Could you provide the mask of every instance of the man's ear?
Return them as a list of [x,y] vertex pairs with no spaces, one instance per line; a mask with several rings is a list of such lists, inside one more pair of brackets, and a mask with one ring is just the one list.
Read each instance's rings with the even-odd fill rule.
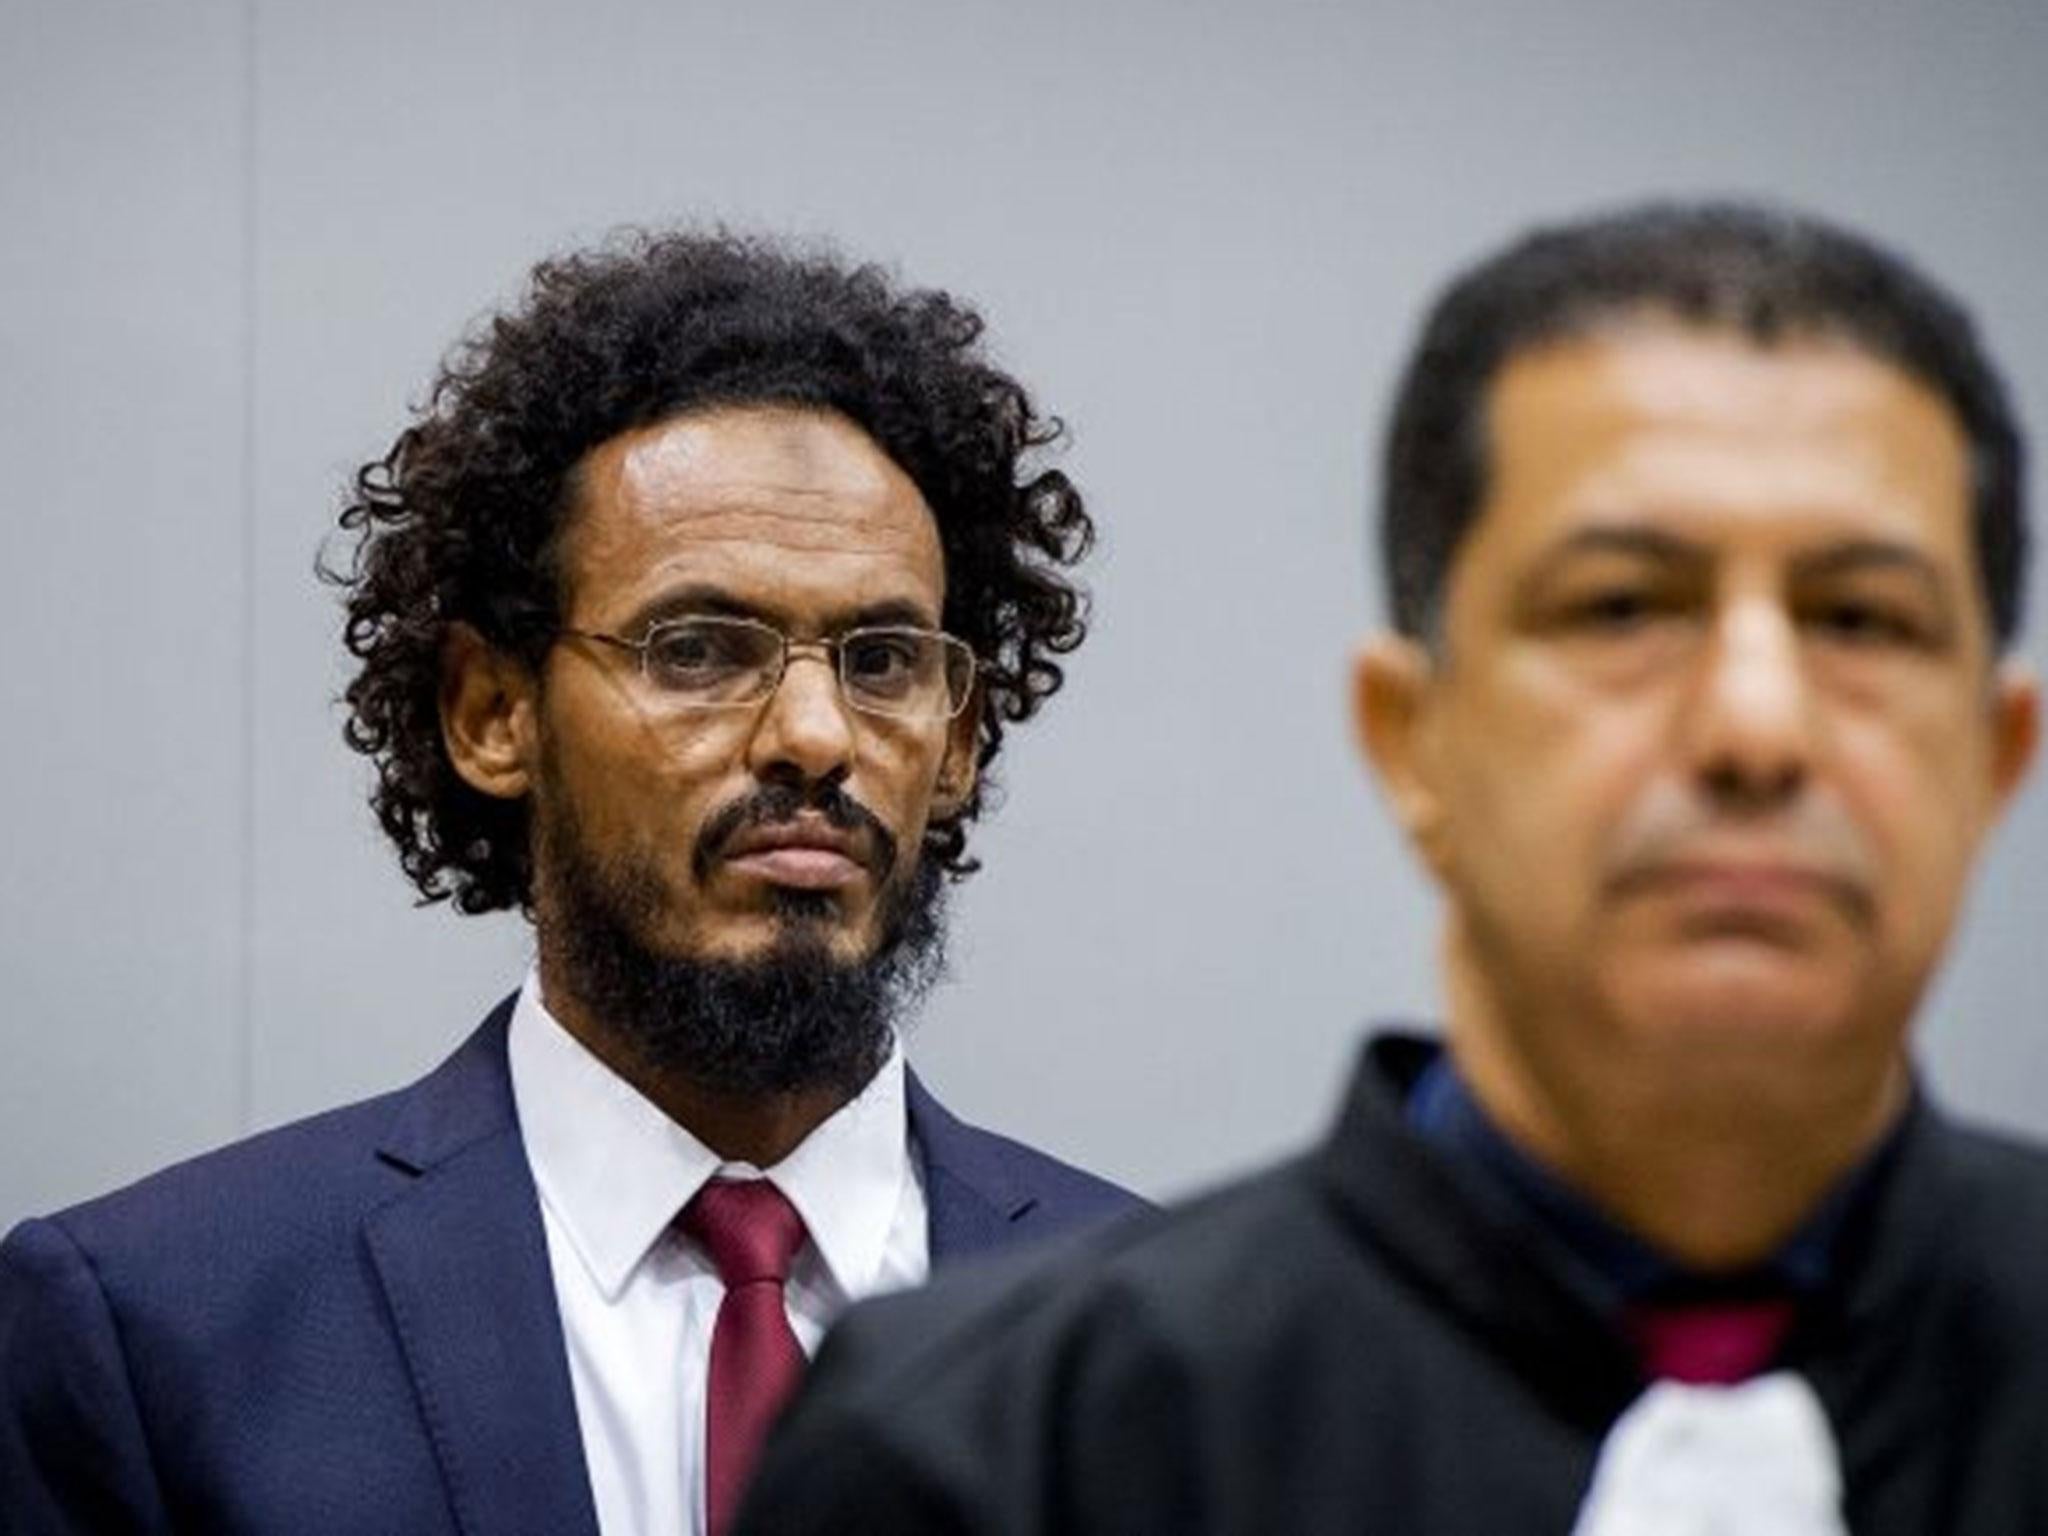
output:
[[471,626],[459,623],[452,626],[442,646],[439,709],[443,740],[451,760],[464,781],[483,794],[503,799],[518,799],[531,789],[537,739],[535,724],[536,682],[528,666],[491,645]]
[[1993,681],[1992,716],[1992,815],[2000,814],[2025,779],[2037,753],[2041,731],[2039,682],[2024,665],[2011,660],[2000,665]]
[[983,686],[977,681],[966,704],[948,722],[946,744],[937,775],[930,812],[931,819],[941,820],[958,814],[971,799],[978,779],[979,763],[980,729],[984,700]]
[[1445,873],[1445,814],[1430,737],[1437,665],[1424,643],[1390,632],[1369,638],[1355,653],[1352,671],[1353,722],[1359,746],[1414,850],[1439,878]]

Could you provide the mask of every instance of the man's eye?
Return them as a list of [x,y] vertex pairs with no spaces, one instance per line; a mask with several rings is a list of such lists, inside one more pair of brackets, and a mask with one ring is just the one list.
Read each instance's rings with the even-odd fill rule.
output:
[[845,662],[849,675],[865,682],[887,681],[912,677],[918,672],[921,648],[915,635],[869,635],[850,639],[845,648]]
[[750,665],[742,632],[708,626],[680,625],[662,629],[649,637],[648,648],[650,662],[662,675],[684,677],[713,674]]
[[1808,621],[1830,638],[1857,645],[1888,645],[1923,646],[1929,643],[1929,630],[1917,616],[1893,606],[1860,600],[1842,600],[1819,605]]
[[1564,615],[1568,626],[1595,632],[1626,632],[1671,611],[1671,604],[1649,589],[1618,587],[1592,592],[1565,605]]

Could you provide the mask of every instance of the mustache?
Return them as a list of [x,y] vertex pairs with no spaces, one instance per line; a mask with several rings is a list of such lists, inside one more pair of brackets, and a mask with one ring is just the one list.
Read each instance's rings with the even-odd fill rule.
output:
[[1876,862],[1861,831],[1834,800],[1804,794],[1763,816],[1733,814],[1712,799],[1676,789],[1643,799],[1621,828],[1606,862],[1604,883],[1611,892],[1628,893],[1653,884],[1669,872],[1696,864],[1756,861],[1792,868],[1825,884],[1835,901],[1860,920],[1872,917]]
[[707,876],[733,838],[744,829],[793,821],[800,813],[813,812],[835,829],[856,835],[863,858],[879,881],[885,881],[896,867],[899,854],[898,840],[877,815],[836,784],[827,782],[807,788],[781,783],[770,783],[719,808],[708,817],[698,836],[692,857],[695,874],[701,879]]

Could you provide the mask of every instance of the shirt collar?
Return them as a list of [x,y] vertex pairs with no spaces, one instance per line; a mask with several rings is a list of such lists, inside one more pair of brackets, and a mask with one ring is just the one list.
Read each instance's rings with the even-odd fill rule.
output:
[[826,1120],[767,1174],[803,1217],[810,1239],[844,1297],[858,1297],[873,1290],[882,1267],[892,1225],[907,1184],[913,1179],[906,1096],[906,1068],[900,1045],[893,1042],[886,1062],[861,1092]]
[[543,1003],[537,972],[529,969],[514,1008],[508,1039],[509,1070],[523,1141],[540,1195],[606,1300],[613,1300],[686,1203],[713,1175],[769,1177],[798,1210],[818,1255],[843,1293],[856,1296],[870,1289],[882,1263],[893,1217],[911,1172],[904,1064],[899,1042],[863,1091],[825,1120],[787,1157],[767,1171],[725,1161],[607,1066],[558,1022]]

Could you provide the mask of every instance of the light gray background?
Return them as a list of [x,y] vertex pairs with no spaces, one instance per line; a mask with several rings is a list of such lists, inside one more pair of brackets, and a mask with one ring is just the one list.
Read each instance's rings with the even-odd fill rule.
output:
[[[1099,622],[1064,695],[1006,754],[1010,800],[979,837],[988,866],[959,902],[954,982],[928,1008],[914,1051],[955,1106],[1158,1194],[1180,1191],[1313,1133],[1367,1016],[1432,1012],[1432,906],[1351,754],[1343,660],[1374,612],[1364,531],[1378,418],[1420,304],[1446,273],[1530,220],[1653,191],[1769,191],[1884,233],[1969,296],[2041,437],[2048,434],[2048,8],[2039,1],[1386,0],[1355,3],[503,3],[6,0],[0,12],[0,454],[8,557],[0,636],[6,848],[0,882],[0,1226],[249,1130],[400,1082],[445,1054],[525,964],[520,925],[415,908],[362,803],[366,769],[339,744],[337,609],[310,571],[346,473],[387,444],[445,345],[539,256],[629,222],[715,217],[836,239],[985,305],[998,350],[1075,429],[1067,460],[1100,520]],[[2035,787],[1982,874],[1964,942],[1928,1011],[1926,1059],[1949,1099],[2000,1122],[2048,1129],[2048,1024],[2040,1008],[2048,797]]]

